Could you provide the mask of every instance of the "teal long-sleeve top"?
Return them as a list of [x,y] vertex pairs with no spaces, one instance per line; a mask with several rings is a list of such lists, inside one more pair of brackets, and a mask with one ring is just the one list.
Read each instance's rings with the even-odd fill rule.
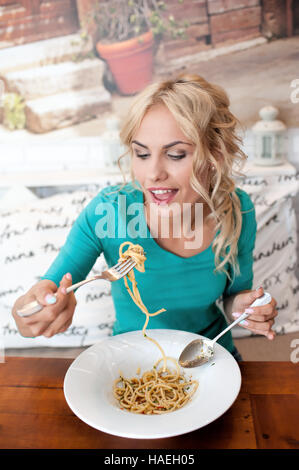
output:
[[[240,291],[252,288],[253,274],[253,253],[256,235],[256,222],[254,206],[248,194],[240,188],[235,189],[240,200],[242,213],[242,228],[238,243],[238,259],[240,267],[240,275],[230,280],[224,272],[214,272],[215,263],[212,245],[196,255],[186,258],[174,254],[159,246],[149,231],[143,211],[143,194],[138,183],[109,186],[101,190],[82,211],[74,223],[59,253],[41,279],[49,279],[58,286],[65,273],[71,272],[74,284],[87,277],[98,257],[103,253],[106,263],[110,267],[116,264],[119,258],[119,246],[126,241],[141,245],[146,253],[145,272],[134,270],[135,276],[142,301],[150,313],[165,307],[165,312],[150,318],[148,329],[162,328],[182,330],[197,333],[212,339],[228,325],[221,309],[215,304],[218,299],[227,297]],[[113,330],[113,335],[135,330],[142,330],[146,317],[131,298],[125,287],[123,280],[111,283],[111,293],[115,309],[116,318]],[[235,348],[230,331],[218,341],[230,352]]]

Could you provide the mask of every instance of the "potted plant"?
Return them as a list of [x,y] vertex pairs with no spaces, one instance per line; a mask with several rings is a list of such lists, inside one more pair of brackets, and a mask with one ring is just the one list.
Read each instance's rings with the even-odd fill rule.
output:
[[[85,24],[91,22],[96,27],[95,38],[97,52],[107,63],[120,93],[126,95],[136,94],[152,81],[153,63],[153,57],[161,39],[166,35],[173,37],[181,37],[185,36],[186,21],[183,27],[178,24],[172,15],[167,15],[165,2],[154,0],[104,0],[95,2]],[[177,0],[181,3],[185,0]]]

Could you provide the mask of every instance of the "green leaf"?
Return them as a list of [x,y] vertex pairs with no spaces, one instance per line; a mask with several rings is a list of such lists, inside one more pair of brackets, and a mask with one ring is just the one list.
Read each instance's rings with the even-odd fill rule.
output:
[[157,3],[158,7],[162,10],[166,10],[166,5],[164,1],[161,1]]

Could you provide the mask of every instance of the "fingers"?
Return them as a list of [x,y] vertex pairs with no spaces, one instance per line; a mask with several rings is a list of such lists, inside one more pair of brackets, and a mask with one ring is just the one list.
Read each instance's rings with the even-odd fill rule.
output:
[[[52,336],[57,333],[61,326],[65,324],[72,315],[76,304],[76,300],[73,292],[66,294],[66,288],[72,285],[72,277],[67,273],[61,280],[58,288],[55,292],[48,287],[39,289],[35,294],[36,300],[45,307],[40,311],[30,316],[22,318],[23,327],[28,331],[30,331],[30,336],[37,337],[35,336],[45,335],[48,337]],[[69,304],[70,296],[73,296],[73,300]],[[55,321],[60,317],[61,317],[59,321]],[[54,328],[50,326],[54,323]],[[52,299],[48,297],[52,295]],[[57,323],[59,328],[57,329]]]
[[276,317],[278,313],[276,309],[275,308],[277,304],[276,300],[272,298],[271,302],[268,304],[262,306],[252,307],[245,309],[245,312],[249,313],[252,320],[264,322]]
[[47,328],[43,333],[43,336],[50,338],[56,334],[64,332],[71,324],[74,310],[77,303],[75,296],[73,292],[68,294],[69,298],[67,308],[61,312],[51,324]]
[[67,278],[65,274],[60,282],[60,285],[54,296],[54,292],[48,289],[42,289],[36,292],[36,298],[39,303],[45,307],[42,310],[28,317],[23,317],[27,325],[33,325],[37,323],[52,323],[61,311],[63,310],[67,303],[67,293],[62,289],[72,285],[72,280]]
[[53,311],[59,313],[60,313],[63,308],[64,307],[65,307],[68,302],[68,295],[66,291],[67,287],[71,286],[72,284],[72,277],[70,273],[66,273],[63,277],[60,282],[60,285],[57,291],[57,301],[53,306]]
[[271,326],[267,324],[267,326],[266,327],[261,329],[259,324],[258,328],[254,328],[254,324],[253,326],[252,323],[248,322],[248,326],[244,325],[245,324],[241,325],[242,322],[239,324],[244,328],[249,330],[258,335],[262,335],[266,336],[269,340],[273,340],[275,338],[276,334],[276,332],[275,331],[271,329]]
[[73,292],[68,293],[67,295],[66,288],[72,285],[72,277],[70,273],[68,273],[61,279],[59,288],[57,292],[57,300],[56,304],[52,306],[50,321],[46,328],[42,332],[43,336],[47,337],[51,337],[60,332],[61,328],[63,327],[72,320],[72,315],[77,302],[75,296]]
[[259,322],[266,322],[270,320],[275,318],[278,314],[278,312],[275,308],[274,310],[268,310],[257,312],[254,309],[254,313],[249,315],[248,319],[249,318],[254,321]]
[[61,327],[59,331],[57,331],[57,334],[63,333],[70,327],[72,323],[72,319],[69,320]]
[[248,328],[246,329],[254,330],[260,332],[260,334],[264,334],[267,335],[270,331],[274,323],[274,320],[270,320],[266,322],[257,322],[251,319],[251,317],[246,318],[246,319],[239,323],[242,326]]
[[274,339],[275,335],[275,331],[271,330],[274,323],[274,319],[271,319],[267,321],[259,321],[253,320],[251,315],[239,323],[239,325],[247,329],[248,329],[256,334],[258,334],[266,336],[270,340]]
[[44,315],[42,313],[48,308],[45,307],[39,312],[27,317],[21,317],[17,312],[18,308],[22,308],[26,304],[32,301],[37,301],[37,296],[33,295],[27,295],[20,305],[16,307],[15,311],[13,311],[13,316],[15,320],[17,326],[22,336],[27,337],[35,337],[40,335],[48,325],[48,320],[43,319]]
[[[267,337],[268,339],[273,340],[276,334],[272,327],[273,326],[275,317],[278,315],[278,312],[275,307],[276,307],[277,303],[275,299],[272,299],[270,303],[266,305],[257,307],[248,308],[244,311],[250,314],[246,319],[239,323],[239,325],[257,334],[263,335]],[[237,313],[232,315],[237,319],[241,314],[241,313]]]

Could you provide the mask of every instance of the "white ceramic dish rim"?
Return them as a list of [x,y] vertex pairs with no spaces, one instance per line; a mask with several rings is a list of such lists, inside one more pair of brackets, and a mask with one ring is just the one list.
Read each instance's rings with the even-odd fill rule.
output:
[[[137,369],[141,366],[141,373],[152,368],[153,364],[162,356],[153,343],[144,338],[141,331],[133,331],[106,338],[85,350],[73,361],[66,374],[64,381],[64,390],[65,398],[70,408],[78,418],[90,426],[103,432],[121,437],[137,439],[156,439],[170,437],[188,433],[207,425],[217,419],[231,407],[239,393],[241,385],[241,374],[238,364],[231,354],[223,347],[216,343],[214,358],[209,362],[199,367],[190,369],[183,369],[184,373],[199,381],[199,388],[188,404],[176,411],[161,415],[141,415],[121,410],[113,396],[112,389],[113,380],[122,372],[125,377],[131,377],[136,376]],[[181,351],[189,342],[195,339],[205,337],[193,333],[177,330],[156,329],[147,331],[147,335],[157,340],[164,350],[167,356],[178,358]]]

